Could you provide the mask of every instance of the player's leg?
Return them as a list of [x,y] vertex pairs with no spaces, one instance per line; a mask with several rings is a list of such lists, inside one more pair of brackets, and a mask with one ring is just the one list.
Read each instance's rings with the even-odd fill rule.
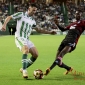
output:
[[[61,51],[57,57],[57,61],[58,60],[60,59],[58,57],[62,58],[59,60],[63,63],[62,64],[58,64],[59,67],[67,69],[65,70],[67,71],[63,74],[69,74],[67,73],[72,72],[73,68],[69,66],[68,66],[61,61],[63,57],[65,54],[74,50],[76,46],[74,42],[74,44],[68,43],[68,46],[65,46],[63,50]],[[64,55],[63,56],[63,54],[64,54]]]
[[22,69],[19,70],[23,73],[23,75],[24,78],[28,78],[27,69],[26,71],[27,65],[27,55],[29,52],[29,48],[28,48],[26,40],[23,38],[22,38],[18,37],[20,38],[15,38],[15,41],[16,45],[20,50],[20,52],[21,50],[23,54],[22,57]]
[[71,47],[69,46],[65,46],[60,52],[57,56],[56,54],[56,58],[55,62],[57,65],[61,65],[62,63],[62,59],[66,53],[67,54],[71,49]]
[[27,63],[28,59],[27,61],[27,55],[29,52],[28,46],[26,45],[24,45],[21,50],[22,50],[23,53],[22,58],[22,63],[23,75],[24,78],[28,78],[27,67]]
[[61,65],[57,65],[61,68],[65,68],[66,70],[67,71],[63,74],[67,75],[70,71],[71,73],[73,69],[72,67],[68,66],[62,62],[62,64]]
[[[61,57],[62,60],[63,56],[68,52],[72,52],[76,47],[76,44],[74,43],[67,43],[67,47],[66,45],[62,51],[61,51],[57,57],[58,60],[58,57]],[[58,65],[59,67],[67,69],[65,70],[67,71],[63,74],[69,74],[67,73],[72,72],[73,68],[69,66],[66,65],[62,62],[61,66],[59,63]],[[63,54],[64,52],[64,55]]]
[[[63,50],[57,52],[55,61],[53,63],[49,68],[47,68],[46,72],[44,74],[47,75],[50,72],[50,70],[52,70],[57,64],[59,66],[62,65],[63,68],[65,68],[65,66],[64,65],[62,65],[62,58],[66,53],[68,53],[70,49],[71,50],[71,47],[70,46],[65,46],[63,49]],[[64,66],[64,67],[63,66]],[[69,67],[68,68],[69,68]]]
[[33,64],[37,58],[38,56],[38,52],[36,48],[33,43],[29,40],[28,42],[29,52],[29,54],[30,52],[32,56],[28,59],[27,64],[27,68]]
[[[44,74],[44,75],[48,75],[52,69],[50,68],[53,67],[53,69],[56,65],[53,61],[53,64],[49,67],[47,68]],[[57,51],[56,57],[57,56],[58,56],[60,52],[61,51]],[[56,59],[55,58],[55,60],[56,60]]]
[[37,47],[33,47],[29,49],[30,52],[32,56],[28,59],[27,64],[27,68],[33,64],[37,58],[38,56],[38,52],[36,48]]
[[[26,62],[23,63],[25,64],[23,64],[25,68],[25,69],[32,65],[34,63],[38,56],[38,52],[36,48],[34,47],[30,48],[29,50],[32,56],[27,60],[26,58]],[[21,74],[24,70],[24,68],[21,68],[20,70]],[[26,56],[25,55],[25,57],[26,57]],[[27,77],[27,74],[26,75]]]
[[72,47],[67,46],[65,47],[64,48],[61,52],[59,52],[57,53],[56,58],[52,65],[50,67],[51,71],[56,65],[62,65],[62,57],[67,53],[68,53],[71,48]]

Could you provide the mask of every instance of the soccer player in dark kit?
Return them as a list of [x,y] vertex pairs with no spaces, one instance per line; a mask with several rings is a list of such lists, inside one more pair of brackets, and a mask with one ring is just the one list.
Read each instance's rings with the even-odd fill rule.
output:
[[85,20],[81,20],[81,18],[80,20],[81,16],[79,12],[77,12],[75,16],[76,18],[76,22],[74,22],[68,26],[66,27],[61,27],[58,23],[56,19],[55,22],[58,27],[62,32],[68,30],[68,32],[64,39],[62,41],[58,49],[56,56],[56,58],[53,63],[49,68],[47,68],[44,74],[44,75],[48,75],[49,72],[57,65],[61,68],[65,68],[66,70],[65,74],[69,74],[67,73],[72,72],[73,68],[64,64],[62,61],[62,59],[64,56],[66,54],[73,51],[75,49],[79,39],[81,35],[85,29]]

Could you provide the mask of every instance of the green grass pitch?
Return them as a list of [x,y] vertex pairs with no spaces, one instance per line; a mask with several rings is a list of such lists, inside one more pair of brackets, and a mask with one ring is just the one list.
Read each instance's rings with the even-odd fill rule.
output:
[[[33,75],[33,71],[36,69],[42,69],[40,70],[45,71],[46,68],[50,66],[53,62],[54,61],[58,46],[60,45],[60,43],[65,36],[63,35],[31,35],[30,38],[31,42],[32,40],[38,50],[39,54],[39,56],[35,63],[30,67],[28,69],[29,78],[30,79],[26,80],[22,78],[22,74],[19,71],[22,65],[21,62],[21,58],[22,54],[18,48],[16,47],[15,43],[14,36],[0,36],[0,85],[84,85],[85,83],[85,35],[82,35],[80,39],[76,48],[76,50],[71,53],[66,54],[63,59],[63,62],[68,65],[73,67],[74,69],[73,74],[63,75],[63,74],[65,71],[65,69],[60,68],[56,66],[50,73],[49,75],[44,77],[44,78],[40,80],[36,80]],[[32,55],[28,55],[28,59],[30,56]],[[76,71],[76,75],[74,75],[75,73],[75,69]]]

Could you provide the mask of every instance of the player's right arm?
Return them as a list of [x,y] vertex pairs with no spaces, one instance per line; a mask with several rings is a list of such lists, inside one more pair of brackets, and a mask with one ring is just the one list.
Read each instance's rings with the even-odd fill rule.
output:
[[7,17],[5,20],[3,25],[1,29],[2,31],[6,31],[6,26],[8,22],[12,19],[16,20],[15,19],[17,20],[21,18],[23,14],[23,12],[19,12],[17,13],[16,13]]
[[6,31],[6,27],[7,23],[13,18],[10,16],[8,16],[5,20],[3,25],[1,29],[2,31]]

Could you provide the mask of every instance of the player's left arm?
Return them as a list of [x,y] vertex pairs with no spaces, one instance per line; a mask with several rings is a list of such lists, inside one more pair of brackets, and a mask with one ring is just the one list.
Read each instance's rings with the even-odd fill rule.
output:
[[37,26],[34,28],[37,32],[45,34],[50,34],[55,35],[56,33],[56,31],[50,31],[43,29],[45,28],[41,28]]

